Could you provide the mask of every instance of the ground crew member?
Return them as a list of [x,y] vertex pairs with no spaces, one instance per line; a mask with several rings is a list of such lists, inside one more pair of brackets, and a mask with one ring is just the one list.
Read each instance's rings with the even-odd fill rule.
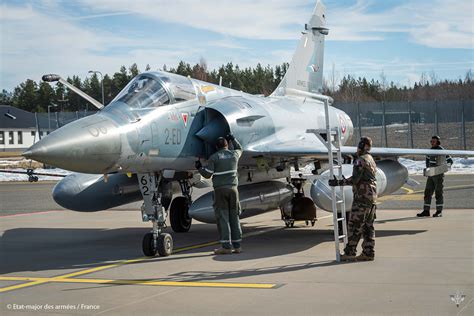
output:
[[[433,215],[433,217],[442,217],[443,203],[443,191],[444,173],[442,173],[437,175],[428,177],[427,180],[424,193],[424,204],[423,211],[417,214],[418,217],[430,217],[430,209],[433,193],[435,193],[436,205],[436,211]],[[435,167],[439,166],[438,157],[440,156],[428,155],[426,157],[426,168]],[[435,135],[431,139],[431,149],[443,150],[444,148],[440,146],[440,137]],[[453,161],[450,156],[446,156],[446,162],[452,165]]]
[[[239,193],[237,189],[238,181],[237,166],[242,153],[242,148],[239,142],[230,133],[226,138],[220,137],[216,141],[217,152],[211,155],[208,161],[208,165],[203,168],[200,160],[196,161],[196,167],[202,176],[206,178],[212,177],[214,192],[214,208],[218,230],[220,237],[221,248],[215,249],[213,254],[228,254],[241,252],[241,246],[242,234],[239,217],[240,211]],[[233,150],[229,150],[227,141],[232,142]]]
[[[376,216],[376,201],[377,197],[376,182],[376,164],[369,152],[372,146],[372,140],[368,137],[362,137],[359,142],[355,160],[353,164],[353,173],[350,178],[341,180],[333,179],[329,180],[329,185],[334,186],[353,185],[353,203],[349,218],[348,233],[348,242],[343,253],[340,257],[342,261],[350,261],[354,260],[363,261],[373,261],[375,257],[375,253],[374,249],[375,243],[375,233],[373,224]],[[362,254],[356,257],[356,249],[361,236],[363,237],[362,250]]]

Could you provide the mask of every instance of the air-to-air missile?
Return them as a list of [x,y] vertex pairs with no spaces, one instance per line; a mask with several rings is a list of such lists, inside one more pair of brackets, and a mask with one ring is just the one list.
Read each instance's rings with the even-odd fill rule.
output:
[[[57,167],[77,172],[66,177],[54,187],[53,196],[57,203],[69,209],[84,212],[98,211],[140,200],[144,201],[141,209],[142,221],[152,221],[153,229],[144,236],[142,245],[145,255],[170,255],[173,245],[171,235],[163,232],[168,215],[174,232],[187,232],[190,228],[192,218],[206,222],[215,222],[211,193],[204,194],[193,202],[190,188],[208,185],[193,168],[196,159],[206,160],[216,150],[214,144],[217,138],[232,133],[243,146],[243,156],[239,163],[239,189],[244,217],[279,208],[287,226],[296,219],[314,222],[316,205],[325,210],[331,209],[331,191],[327,183],[331,170],[327,170],[328,154],[328,138],[334,141],[332,134],[327,136],[326,118],[341,144],[341,152],[345,160],[356,152],[356,148],[344,146],[353,136],[353,126],[348,114],[331,106],[332,99],[321,94],[324,47],[324,38],[328,33],[325,23],[324,6],[318,1],[310,20],[305,26],[298,46],[285,76],[275,91],[268,97],[252,95],[221,86],[162,71],[148,72],[137,75],[106,107],[56,75],[44,75],[43,80],[50,82],[59,81],[88,100],[99,109],[97,113],[70,123],[54,131],[24,152],[23,156]],[[395,159],[402,155],[474,155],[473,151],[459,151],[383,148],[374,147],[371,152],[377,159],[377,182],[380,195],[388,194],[400,188],[408,179],[407,170]],[[291,178],[290,169],[309,164],[314,165],[313,173],[320,175],[311,185],[311,198],[304,195],[302,177]],[[351,188],[345,187],[346,210],[352,203]],[[352,171],[350,163],[342,166],[342,175],[349,177]]]

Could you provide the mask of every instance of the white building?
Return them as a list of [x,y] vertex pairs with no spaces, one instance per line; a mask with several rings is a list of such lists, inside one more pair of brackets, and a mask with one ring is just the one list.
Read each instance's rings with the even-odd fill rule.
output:
[[[35,114],[30,112],[26,111],[10,106],[0,105],[0,151],[23,151],[30,147],[34,142],[38,140],[38,136],[42,137],[48,133],[47,129],[40,129],[40,135],[38,135],[36,125]],[[38,118],[40,126],[47,126],[48,122],[43,117]]]

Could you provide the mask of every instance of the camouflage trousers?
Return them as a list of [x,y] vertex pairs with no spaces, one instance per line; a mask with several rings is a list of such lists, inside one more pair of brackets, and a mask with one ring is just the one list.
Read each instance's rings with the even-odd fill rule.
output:
[[348,229],[348,242],[344,250],[344,253],[351,256],[356,255],[356,248],[361,237],[363,237],[362,249],[363,249],[362,253],[367,256],[374,257],[375,255],[375,232],[373,224],[376,217],[376,205],[372,204],[372,205],[361,204],[354,200],[352,207],[352,209],[350,213]]
[[242,239],[242,232],[239,219],[240,211],[239,194],[236,187],[228,188],[224,187],[220,188],[219,187],[214,189],[214,208],[216,220],[220,238],[220,242],[223,248],[230,249],[231,247],[240,248]]

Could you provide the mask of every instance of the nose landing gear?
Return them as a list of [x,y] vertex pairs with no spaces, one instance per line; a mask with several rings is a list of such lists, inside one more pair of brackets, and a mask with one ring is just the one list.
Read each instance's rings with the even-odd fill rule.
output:
[[153,225],[152,231],[144,235],[142,242],[142,249],[145,256],[155,256],[157,252],[161,256],[167,256],[171,255],[173,248],[173,240],[171,235],[166,233],[162,233],[162,229],[166,227],[166,221],[168,214],[162,204],[162,193],[158,190],[160,181],[162,180],[161,174],[150,174],[138,174],[139,185],[144,201],[141,209],[143,222],[151,221]]

